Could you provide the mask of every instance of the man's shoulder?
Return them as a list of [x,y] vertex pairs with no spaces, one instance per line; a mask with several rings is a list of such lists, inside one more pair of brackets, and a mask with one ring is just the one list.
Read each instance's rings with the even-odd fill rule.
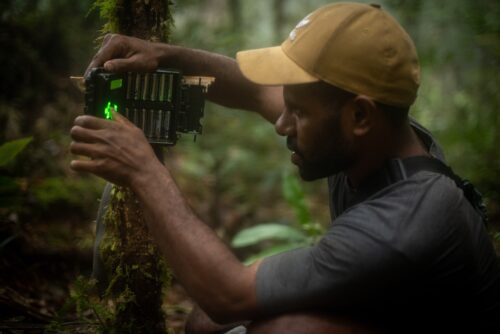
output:
[[436,209],[432,203],[438,202],[440,208],[453,206],[464,199],[463,192],[450,177],[440,173],[432,171],[422,170],[407,178],[394,183],[376,193],[366,200],[367,202],[379,200],[396,200],[404,205],[416,205],[425,209]]
[[433,248],[432,244],[438,248],[444,238],[451,237],[459,241],[461,232],[465,230],[463,226],[471,224],[470,220],[477,220],[476,214],[470,212],[467,201],[464,197],[462,192],[453,181],[444,175],[432,172],[422,171],[407,179],[395,183],[385,188],[363,201],[349,208],[333,222],[332,229],[340,229],[347,233],[351,230],[355,236],[361,231],[382,243],[386,244],[405,252],[420,253],[424,244],[426,252]]
[[445,175],[439,173],[427,171],[421,171],[410,177],[394,183],[380,190],[356,205],[346,210],[345,214],[351,214],[365,210],[377,212],[386,212],[394,218],[395,214],[402,222],[402,218],[417,218],[422,215],[439,214],[439,217],[445,217],[447,212],[451,209],[460,205],[464,202],[463,192],[457,186],[454,181]]

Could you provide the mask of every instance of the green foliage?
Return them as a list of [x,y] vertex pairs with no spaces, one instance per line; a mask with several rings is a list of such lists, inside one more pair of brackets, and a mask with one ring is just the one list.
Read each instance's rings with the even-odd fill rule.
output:
[[283,176],[282,189],[283,195],[287,202],[293,209],[295,213],[296,219],[301,229],[311,238],[315,238],[321,235],[323,231],[321,225],[313,222],[308,208],[306,204],[306,199],[304,191],[300,184],[298,179],[290,174],[284,173]]
[[[82,70],[82,62],[87,61],[93,50],[81,46],[91,44],[96,35],[88,30],[95,22],[95,16],[84,17],[90,5],[90,0],[73,1],[53,0],[7,0],[2,2],[0,13],[0,49],[4,50],[0,55],[0,60],[4,69],[0,82],[0,132],[10,130],[2,128],[6,125],[5,117],[1,102],[6,102],[8,107],[12,106],[22,113],[16,116],[23,122],[24,131],[31,129],[35,123],[35,115],[39,115],[43,105],[48,101],[56,99],[62,92],[66,90],[59,80],[64,78],[69,81],[68,72],[75,70]],[[2,141],[4,133],[0,133]]]
[[312,244],[305,242],[297,243],[293,242],[284,243],[276,244],[266,247],[262,250],[248,257],[244,260],[244,264],[248,265],[253,263],[257,260],[261,259],[275,255],[298,248],[308,246]]
[[444,148],[448,161],[458,174],[473,181],[489,199],[500,200],[499,168],[500,164],[500,150],[498,149],[500,120],[498,109],[500,105],[500,96],[497,91],[500,84],[500,5],[499,1],[484,0],[470,1],[466,0],[424,1],[417,2],[398,0],[385,0],[392,12],[401,19],[402,23],[410,32],[416,43],[422,67],[422,81],[418,100],[412,111],[416,118],[432,131]]
[[[5,212],[21,218],[26,214],[33,214],[27,220],[33,222],[33,217],[46,210],[38,205],[47,202],[32,195],[32,190],[38,186],[45,187],[44,178],[64,178],[69,174],[67,148],[69,143],[68,134],[71,122],[76,115],[82,112],[80,102],[75,89],[69,82],[69,75],[76,75],[83,72],[84,67],[94,50],[82,46],[91,45],[96,35],[92,31],[97,22],[95,15],[85,17],[90,5],[90,0],[75,1],[53,0],[7,0],[0,3],[0,48],[6,52],[0,53],[0,61],[5,69],[0,77],[0,142],[28,136],[33,139],[23,153],[6,165],[8,157],[1,155],[0,164],[5,167],[0,180],[0,204],[2,217]],[[81,196],[79,204],[72,198],[72,203],[77,204],[86,215],[95,210],[96,202],[94,187],[99,182],[94,178],[84,178],[81,183],[88,182],[87,188],[79,187],[78,192],[70,197]],[[15,148],[10,144],[2,148],[18,150],[27,142],[19,141]],[[62,181],[58,189],[63,189],[65,185]],[[52,214],[64,214],[62,210]],[[67,189],[62,198],[67,198]]]
[[[23,198],[21,195],[22,185],[22,179],[20,179],[5,175],[0,175],[0,216],[9,213],[10,209],[21,207],[21,202]],[[0,146],[0,168],[5,167],[17,157],[26,147],[32,140],[32,137],[29,137],[7,142]]]
[[237,233],[232,240],[231,245],[235,248],[240,248],[258,245],[264,245],[263,249],[244,260],[247,264],[259,259],[289,250],[313,244],[322,233],[323,229],[320,225],[312,221],[310,212],[307,206],[304,191],[296,177],[283,172],[282,183],[282,192],[284,197],[289,205],[293,210],[295,214],[295,224],[291,225],[287,225],[274,223],[260,224],[252,227],[246,228]]
[[231,245],[237,248],[251,246],[259,243],[265,240],[271,240],[273,239],[280,240],[291,243],[301,243],[307,240],[307,236],[299,230],[295,228],[286,225],[274,223],[269,223],[267,224],[260,224],[245,229],[239,232],[233,239]]
[[56,317],[45,330],[49,333],[74,333],[77,329],[79,333],[99,333],[110,332],[110,325],[114,315],[114,306],[106,299],[101,299],[96,292],[96,280],[82,276],[78,276],[71,286],[68,299],[58,313]]
[[51,177],[47,177],[32,186],[31,192],[42,210],[49,210],[58,207],[68,206],[74,208],[81,208],[82,204],[94,201],[98,198],[102,190],[103,181],[93,182],[88,178]]
[[16,157],[19,153],[23,151],[28,144],[32,141],[33,137],[29,137],[10,141],[5,143],[0,146],[0,167],[4,167],[6,165]]

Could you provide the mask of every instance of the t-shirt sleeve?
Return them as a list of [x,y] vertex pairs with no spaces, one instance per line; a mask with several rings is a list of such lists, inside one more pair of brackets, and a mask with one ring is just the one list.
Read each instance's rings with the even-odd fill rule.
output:
[[[346,308],[363,306],[372,307],[385,295],[389,288],[393,297],[400,288],[400,282],[407,282],[416,269],[414,260],[407,251],[408,242],[397,230],[406,224],[398,224],[397,220],[406,220],[406,215],[396,202],[390,203],[383,201],[358,205],[356,209],[347,211],[337,219],[327,233],[316,245],[280,254],[266,259],[261,263],[257,276],[257,297],[259,305],[265,313],[277,313],[315,307]],[[420,244],[424,235],[412,234],[410,243]],[[387,205],[397,206],[387,210]],[[409,253],[416,254],[416,249]]]
[[420,265],[434,256],[433,251],[439,247],[444,233],[451,233],[449,227],[435,221],[434,217],[440,217],[439,221],[445,222],[456,200],[456,195],[445,197],[441,191],[424,191],[436,181],[433,177],[423,185],[413,181],[404,186],[396,187],[380,198],[363,202],[348,210],[338,217],[325,235],[316,245],[276,255],[263,260],[257,273],[256,291],[258,303],[264,313],[270,314],[319,307],[348,309],[361,306],[371,308],[376,307],[380,301],[389,302],[388,298],[404,299],[406,294],[414,288],[410,285],[418,280],[418,276],[422,269]]
[[395,249],[388,247],[384,240],[378,238],[368,231],[352,224],[345,224],[339,221],[317,245],[280,254],[266,259],[261,263],[257,276],[257,294],[258,302],[266,313],[278,313],[312,307],[327,306],[333,308],[347,308],[362,304],[371,304],[381,297],[386,286],[397,283],[400,278],[393,276],[394,268],[398,268],[397,273],[406,272],[403,267],[408,267],[408,259]]

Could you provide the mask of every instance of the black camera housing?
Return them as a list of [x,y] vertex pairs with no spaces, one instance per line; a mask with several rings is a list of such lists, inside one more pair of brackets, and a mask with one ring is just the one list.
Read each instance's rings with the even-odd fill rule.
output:
[[112,118],[111,110],[115,110],[128,119],[143,131],[147,139],[151,144],[170,145],[175,145],[181,133],[202,134],[201,118],[204,114],[205,94],[207,86],[202,83],[202,77],[197,80],[185,80],[180,71],[173,69],[159,69],[154,72],[146,73],[127,72],[123,73],[109,73],[102,68],[94,68],[85,79],[85,114],[91,115],[108,119]]

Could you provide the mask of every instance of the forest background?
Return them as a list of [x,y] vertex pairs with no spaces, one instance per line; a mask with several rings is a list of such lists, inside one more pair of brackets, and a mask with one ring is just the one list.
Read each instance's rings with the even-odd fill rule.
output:
[[[82,75],[93,54],[97,51],[103,23],[91,0],[70,1],[58,0],[3,0],[0,6],[0,144],[27,137],[25,149],[8,161],[0,161],[0,312],[7,317],[50,317],[63,305],[76,277],[90,274],[96,210],[104,182],[91,175],[77,174],[69,170],[69,130],[75,117],[83,112],[83,96],[69,80],[69,75]],[[432,131],[444,148],[448,161],[457,174],[472,181],[483,192],[490,214],[491,237],[500,250],[500,93],[500,2],[493,0],[387,0],[378,2],[402,23],[416,43],[422,67],[422,82],[417,102],[411,109],[412,116]],[[283,182],[290,185],[290,178],[297,179],[296,170],[290,163],[284,140],[275,134],[273,127],[252,113],[226,109],[207,102],[203,134],[195,141],[185,135],[175,148],[167,150],[166,162],[195,211],[229,243],[241,229],[268,221],[291,226],[298,220],[296,207],[307,210],[309,219],[325,227],[329,222],[326,182],[299,183],[300,203],[294,206]],[[252,0],[177,0],[174,7],[175,26],[172,31],[171,43],[217,52],[233,57],[238,50],[271,46],[281,42],[300,19],[313,10],[332,1]],[[243,259],[258,250],[255,246],[235,250]]]

